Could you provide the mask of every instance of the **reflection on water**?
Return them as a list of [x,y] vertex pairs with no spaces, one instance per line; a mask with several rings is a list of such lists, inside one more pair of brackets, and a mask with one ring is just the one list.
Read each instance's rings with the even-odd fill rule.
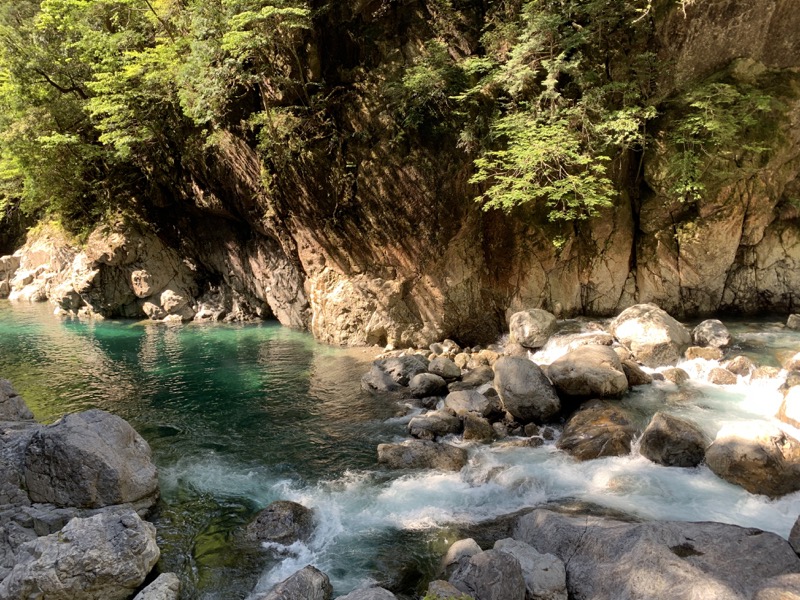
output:
[[[412,593],[426,576],[432,576],[454,526],[503,515],[535,504],[572,500],[594,503],[644,518],[719,521],[763,528],[786,536],[800,509],[800,492],[774,502],[718,480],[707,468],[677,469],[658,466],[636,455],[578,463],[555,449],[552,441],[539,448],[469,445],[470,463],[461,473],[389,473],[376,466],[375,445],[404,434],[404,420],[393,419],[397,407],[362,394],[358,383],[370,357],[362,351],[343,351],[320,346],[307,336],[269,324],[243,326],[211,325],[175,327],[127,322],[65,322],[51,317],[48,307],[0,305],[0,376],[11,379],[40,420],[49,421],[66,412],[98,406],[128,419],[151,442],[160,471],[163,499],[156,517],[162,551],[161,569],[179,573],[185,584],[184,598],[243,599],[255,587],[262,590],[311,562],[330,575],[338,595],[373,580]],[[771,418],[779,404],[778,381],[762,381],[719,388],[697,380],[680,388],[666,381],[635,390],[622,401],[643,425],[657,409],[694,420],[712,436],[727,421]],[[240,529],[260,507],[284,497],[317,509],[319,526],[309,543],[268,550],[249,548],[241,542]],[[772,324],[742,322],[730,327],[742,351],[761,364],[778,364],[782,355],[800,348],[800,335]],[[698,375],[715,365],[685,366]]]

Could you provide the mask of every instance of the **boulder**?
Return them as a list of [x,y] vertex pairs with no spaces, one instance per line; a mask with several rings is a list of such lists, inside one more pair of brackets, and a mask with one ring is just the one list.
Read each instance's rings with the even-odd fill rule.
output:
[[561,409],[560,401],[553,385],[538,365],[527,359],[514,357],[502,357],[495,365],[494,385],[497,390],[504,407],[513,417],[523,422],[534,421],[543,422],[556,415]]
[[628,391],[628,381],[619,358],[609,346],[595,345],[586,345],[577,348],[556,360],[547,368],[547,374],[560,395],[574,398],[603,397],[618,397]]
[[514,313],[509,320],[509,329],[510,333],[509,340],[510,344],[519,344],[525,348],[536,349],[541,348],[556,331],[556,317],[547,311],[539,309],[534,309]]
[[694,467],[701,463],[705,455],[705,449],[711,442],[696,425],[688,421],[663,412],[657,412],[654,416],[642,435],[640,443],[640,453],[653,462],[667,466],[680,467]]
[[460,564],[460,563],[483,551],[475,540],[471,538],[458,540],[451,545],[442,559],[441,563],[440,572],[449,578],[453,574]]
[[562,434],[557,443],[558,448],[566,451],[579,460],[588,460],[608,456],[618,456],[630,453],[631,445],[636,429],[622,409],[608,402],[594,401],[586,404],[567,421]]
[[154,581],[132,599],[134,600],[179,600],[181,586],[179,578],[173,573],[161,573]]
[[470,412],[478,414],[482,416],[487,416],[492,410],[492,402],[483,394],[473,390],[463,391],[451,392],[445,399],[444,404],[445,408],[452,410],[455,414],[461,416]]
[[389,591],[381,587],[372,587],[355,590],[346,595],[337,597],[337,600],[397,600],[396,596]]
[[313,510],[295,502],[284,500],[280,500],[271,503],[257,514],[255,518],[246,526],[246,536],[251,540],[261,542],[272,542],[285,545],[289,545],[297,541],[307,541],[314,532],[315,519]]
[[459,600],[476,600],[472,596],[465,594],[460,590],[447,581],[441,580],[434,580],[429,583],[426,596],[424,597],[428,600],[451,600],[455,598]]
[[488,366],[484,365],[476,367],[464,375],[463,374],[462,380],[451,383],[448,387],[450,391],[460,391],[474,389],[492,381],[494,377],[494,370]]
[[626,309],[610,323],[609,330],[619,342],[629,348],[637,361],[651,368],[674,364],[679,360],[690,343],[691,337],[687,329],[655,304],[639,304]]
[[275,586],[271,591],[266,594],[256,596],[254,600],[328,600],[332,598],[333,590],[328,576],[323,573],[313,566],[309,565],[295,573]]
[[423,398],[442,395],[446,394],[448,390],[446,381],[438,375],[431,373],[420,373],[411,378],[409,385],[411,396],[415,398]]
[[777,414],[777,418],[783,422],[800,429],[800,386],[795,386],[788,389]]
[[148,508],[156,502],[158,495],[158,479],[150,448],[146,441],[122,418],[96,409],[66,416],[52,425],[43,428],[34,434],[25,452],[24,476],[30,500],[39,503],[51,503],[61,507],[97,508],[117,504],[131,503],[138,508]]
[[590,515],[566,515],[538,508],[518,519],[512,533],[513,538],[528,543],[540,552],[553,554],[566,563],[569,597],[600,600],[749,600],[765,581],[773,577],[800,571],[800,561],[786,541],[776,534],[719,523],[656,522],[631,523]]
[[428,361],[423,356],[416,354],[403,356],[386,358],[377,360],[373,364],[388,375],[394,382],[402,386],[408,386],[412,378],[418,374],[428,372]]
[[9,381],[4,379],[0,379],[0,421],[28,421],[33,420],[34,416],[21,397],[16,392]]
[[474,555],[461,562],[449,580],[452,585],[461,591],[472,596],[476,600],[525,600],[526,592],[526,585],[519,562],[510,554],[497,550],[489,550]]
[[748,422],[726,425],[720,430],[715,440],[706,451],[706,462],[710,469],[722,479],[742,487],[753,494],[762,494],[775,498],[800,489],[800,442],[789,436],[779,428],[768,423]]
[[407,440],[401,443],[382,444],[378,445],[378,462],[384,464],[393,469],[437,469],[447,471],[460,471],[467,463],[467,454],[466,450],[451,445],[421,440]]
[[494,439],[494,430],[491,423],[486,419],[474,413],[467,413],[463,415],[463,424],[464,428],[463,439],[488,443]]
[[462,352],[456,355],[453,359],[454,364],[460,369],[465,369],[470,361],[470,354]]
[[393,378],[378,366],[373,364],[368,372],[361,377],[361,388],[365,391],[372,393],[390,393],[402,391],[403,387],[392,379]]
[[677,385],[684,383],[690,380],[690,376],[684,369],[677,367],[671,367],[673,368],[668,368],[661,371],[661,375],[667,380]]
[[739,355],[724,363],[724,368],[737,375],[748,376],[755,370],[756,366],[752,360],[744,356]]
[[461,369],[450,359],[446,357],[435,357],[430,363],[428,367],[429,372],[439,376],[448,381],[453,381],[461,377]]
[[733,385],[737,384],[738,380],[736,375],[726,369],[717,367],[710,370],[707,376],[709,382],[716,385]]
[[790,573],[771,578],[764,582],[754,595],[752,600],[800,600],[800,573]]
[[413,417],[408,424],[408,431],[414,437],[425,440],[434,440],[435,438],[447,435],[460,433],[462,429],[462,421],[450,411],[446,410],[432,411],[419,416]]
[[692,340],[695,345],[703,347],[723,348],[729,346],[732,340],[730,333],[721,321],[714,319],[710,319],[702,322],[692,330]]
[[710,347],[690,346],[685,352],[685,358],[688,360],[700,359],[707,360],[721,360],[723,357],[723,352],[720,348]]
[[566,577],[565,565],[560,559],[551,554],[541,554],[527,543],[508,538],[495,541],[494,549],[509,553],[517,559],[520,564],[527,591],[526,598],[538,600],[567,600]]
[[127,600],[142,583],[159,558],[155,526],[144,521],[132,510],[108,510],[90,518],[74,518],[59,532],[38,538],[23,545],[17,563],[11,572],[0,584],[0,598],[7,600],[29,600],[33,598],[46,598],[50,600]]
[[780,373],[780,369],[776,367],[768,366],[760,366],[754,370],[751,376],[751,380],[755,381],[761,379],[773,379],[777,377]]
[[800,330],[800,314],[790,314],[787,320],[786,327],[793,330]]
[[651,384],[653,380],[652,376],[641,369],[639,365],[633,361],[629,360],[622,360],[621,364],[629,385],[630,387]]

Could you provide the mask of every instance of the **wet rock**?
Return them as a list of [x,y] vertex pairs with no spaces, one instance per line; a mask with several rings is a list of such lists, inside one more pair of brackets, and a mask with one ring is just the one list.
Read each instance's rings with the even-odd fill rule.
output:
[[285,545],[289,545],[297,541],[307,541],[314,532],[314,511],[298,503],[284,500],[280,500],[271,503],[257,514],[253,521],[248,524],[245,531],[248,539],[260,542],[272,542]]
[[460,433],[462,429],[462,423],[461,419],[450,411],[446,410],[434,411],[418,416],[412,418],[408,425],[409,433],[414,437],[425,440],[433,440],[439,437],[447,435]]
[[451,392],[445,399],[444,404],[445,408],[452,410],[455,414],[461,416],[469,412],[477,413],[482,416],[486,416],[492,411],[492,403],[485,395],[473,390],[468,391],[463,391]]
[[28,421],[34,418],[32,413],[23,400],[16,392],[9,381],[4,379],[0,379],[0,421]]
[[786,327],[793,330],[800,330],[800,314],[790,314],[787,320]]
[[396,596],[389,591],[381,587],[369,587],[371,588],[358,589],[346,595],[337,597],[336,600],[397,600]]
[[408,386],[411,380],[414,376],[428,371],[428,361],[423,356],[415,354],[376,360],[373,364],[388,375],[394,382],[402,386]]
[[661,375],[667,380],[678,385],[686,382],[690,380],[690,376],[684,369],[677,367],[668,368],[661,371]]
[[528,544],[509,538],[496,541],[494,549],[508,553],[518,560],[525,581],[527,593],[526,598],[538,600],[567,600],[566,577],[566,571],[564,563],[558,558],[551,554],[541,554]]
[[611,322],[608,329],[620,342],[630,349],[637,361],[651,368],[674,364],[680,359],[692,339],[687,329],[655,304],[639,304],[626,309]]
[[155,527],[145,522],[132,510],[112,510],[87,518],[76,518],[69,522],[60,532],[38,538],[21,546],[19,559],[13,570],[0,584],[0,598],[7,600],[29,600],[33,598],[46,598],[50,600],[127,600],[141,584],[159,558]]
[[685,353],[685,358],[688,360],[700,359],[707,360],[721,360],[723,357],[723,352],[720,348],[710,347],[690,346]]
[[267,594],[257,596],[254,600],[328,600],[332,598],[333,590],[328,576],[314,567],[309,565],[295,573],[280,583]]
[[490,550],[473,555],[461,563],[449,580],[452,585],[461,591],[472,596],[477,600],[524,600],[526,591],[525,583],[519,563],[514,557],[507,553],[496,550]]
[[630,360],[623,360],[621,363],[624,373],[628,381],[628,385],[631,387],[650,384],[653,380],[652,376],[642,370],[638,364]]
[[545,345],[548,340],[556,331],[556,317],[549,312],[539,309],[533,309],[515,313],[511,317],[509,323],[510,334],[509,338],[510,344],[519,344],[525,348],[536,349]]
[[608,402],[596,401],[586,404],[567,421],[561,437],[557,443],[558,448],[566,451],[579,460],[589,460],[606,456],[620,456],[630,453],[631,445],[636,429],[622,409]]
[[33,435],[25,453],[25,482],[31,502],[51,503],[61,507],[97,508],[117,504],[130,503],[138,508],[149,508],[158,498],[158,478],[149,445],[125,420],[103,411],[94,409],[66,416],[54,424],[41,429]]
[[157,577],[154,581],[138,594],[132,600],[179,600],[181,585],[178,576],[173,573],[163,573]]
[[722,479],[740,486],[754,494],[762,494],[775,498],[800,489],[800,442],[790,437],[777,427],[767,423],[748,422],[726,425],[720,430],[716,438],[706,452],[706,463],[712,471]]
[[450,445],[420,440],[407,440],[401,443],[382,444],[378,445],[378,462],[384,464],[393,469],[435,469],[447,471],[459,471],[467,464],[467,450]]
[[628,391],[628,380],[623,370],[622,364],[615,352],[609,346],[587,345],[573,350],[555,361],[548,367],[547,374],[560,395],[576,398],[599,397],[618,397]]
[[421,398],[444,395],[448,390],[446,381],[441,377],[432,373],[420,373],[411,378],[409,385],[411,395],[415,398]]
[[692,340],[695,345],[703,347],[709,346],[716,348],[723,348],[729,346],[732,340],[730,333],[721,321],[714,319],[710,319],[702,322],[693,329],[692,334]]
[[478,366],[463,376],[461,381],[452,382],[449,386],[449,391],[460,391],[474,389],[492,381],[494,377],[494,370],[488,366]]
[[763,379],[773,379],[777,377],[780,373],[780,369],[776,367],[766,366],[760,366],[754,370],[751,376],[752,381]]
[[505,409],[515,418],[525,422],[533,421],[542,422],[552,417],[559,412],[561,405],[555,388],[539,366],[527,359],[510,357],[502,357],[495,365],[495,374],[494,383]]
[[694,467],[701,463],[704,457],[706,448],[711,442],[696,425],[685,420],[666,413],[656,412],[643,434],[641,440],[640,453],[651,461],[667,466],[680,467]]
[[476,600],[471,596],[466,594],[448,582],[441,580],[436,580],[429,583],[426,598],[433,600],[449,600],[453,598],[458,598],[458,600]]
[[441,561],[440,569],[440,573],[443,573],[445,577],[449,578],[455,571],[462,561],[466,561],[471,557],[483,551],[473,538],[466,538],[457,541],[452,544]]
[[752,360],[744,356],[739,355],[724,363],[723,366],[729,371],[737,375],[746,376],[750,375],[751,372],[755,370],[756,366]]
[[474,413],[466,413],[463,417],[464,432],[463,435],[464,440],[476,441],[488,443],[494,439],[494,430],[491,423],[486,419]]
[[372,393],[392,393],[402,391],[403,387],[392,379],[392,377],[376,365],[372,365],[370,369],[361,379],[361,388],[365,391]]
[[800,600],[800,573],[792,573],[777,576],[769,579],[761,585],[753,597],[753,600]]
[[453,381],[461,377],[461,370],[451,359],[444,357],[437,357],[431,361],[428,367],[428,371],[441,377],[447,381]]
[[717,385],[735,385],[738,381],[737,376],[726,369],[717,367],[712,369],[709,372],[707,378],[710,383]]
[[781,421],[799,429],[800,427],[800,387],[794,386],[788,390],[782,402],[776,417]]
[[718,523],[653,522],[631,523],[595,516],[571,516],[538,509],[518,519],[512,537],[531,545],[540,552],[553,554],[566,563],[569,597],[599,600],[696,600],[747,600],[771,577],[800,571],[800,561],[786,541],[775,534]]

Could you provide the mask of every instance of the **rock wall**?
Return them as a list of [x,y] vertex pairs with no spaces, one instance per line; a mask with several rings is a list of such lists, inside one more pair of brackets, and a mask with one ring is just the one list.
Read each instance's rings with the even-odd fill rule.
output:
[[[621,193],[615,206],[594,220],[562,227],[547,223],[544,213],[528,207],[509,215],[482,212],[471,200],[471,159],[446,135],[414,144],[389,137],[388,112],[379,91],[381,84],[418,55],[426,40],[434,36],[425,2],[419,0],[385,7],[374,2],[342,3],[321,14],[309,52],[315,65],[309,74],[332,89],[330,120],[338,136],[308,149],[302,172],[280,172],[281,190],[266,187],[254,144],[232,132],[221,132],[222,141],[200,161],[187,160],[173,200],[149,208],[142,219],[153,224],[107,228],[92,235],[85,249],[58,250],[59,259],[41,258],[33,240],[20,254],[21,267],[11,276],[14,257],[0,264],[0,293],[37,301],[48,295],[64,311],[173,320],[275,317],[288,326],[310,330],[320,341],[336,344],[424,345],[447,336],[468,343],[490,340],[506,329],[508,315],[520,309],[544,308],[563,316],[579,314],[611,315],[637,302],[654,302],[680,318],[726,311],[750,313],[795,310],[800,273],[800,234],[796,204],[800,196],[800,40],[800,15],[789,0],[719,0],[681,4],[665,0],[655,3],[655,47],[663,76],[658,85],[664,108],[651,133],[656,142],[644,156],[623,157],[613,165]],[[768,160],[743,166],[722,182],[710,182],[701,201],[686,204],[672,200],[663,162],[669,150],[658,140],[675,115],[670,100],[695,84],[720,72],[755,86],[780,80],[784,112]],[[644,175],[642,189],[631,189],[632,172]],[[466,33],[460,42],[467,51],[474,42]]]

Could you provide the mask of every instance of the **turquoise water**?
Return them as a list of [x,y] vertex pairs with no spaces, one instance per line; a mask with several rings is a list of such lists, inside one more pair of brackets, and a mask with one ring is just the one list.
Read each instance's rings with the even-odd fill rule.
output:
[[[363,350],[341,350],[319,345],[308,336],[273,324],[172,326],[124,321],[82,322],[56,319],[47,305],[15,305],[0,301],[0,377],[9,378],[41,421],[52,421],[64,413],[97,406],[128,419],[151,444],[160,473],[162,500],[155,518],[162,555],[160,570],[178,572],[184,583],[183,600],[232,600],[248,598],[253,590],[264,590],[309,563],[330,575],[336,594],[344,594],[365,583],[376,582],[416,598],[460,526],[547,502],[583,500],[651,519],[710,520],[757,527],[786,536],[800,511],[800,492],[773,502],[721,481],[706,468],[676,469],[657,466],[637,454],[578,463],[548,443],[539,448],[522,448],[498,442],[490,446],[462,444],[469,450],[470,462],[460,473],[422,472],[390,473],[377,466],[375,448],[379,443],[405,437],[406,417],[397,417],[400,406],[362,394],[358,382],[372,357]],[[645,422],[658,409],[693,419],[713,437],[719,427],[731,421],[770,419],[780,402],[779,379],[715,387],[702,380],[712,364],[684,365],[696,378],[680,388],[666,382],[634,390],[622,402]],[[250,548],[241,541],[241,528],[262,506],[284,497],[317,509],[318,527],[310,543],[264,549]],[[739,349],[762,364],[776,365],[800,347],[800,335],[770,321],[732,324]],[[556,338],[546,350],[550,360],[562,351]]]

